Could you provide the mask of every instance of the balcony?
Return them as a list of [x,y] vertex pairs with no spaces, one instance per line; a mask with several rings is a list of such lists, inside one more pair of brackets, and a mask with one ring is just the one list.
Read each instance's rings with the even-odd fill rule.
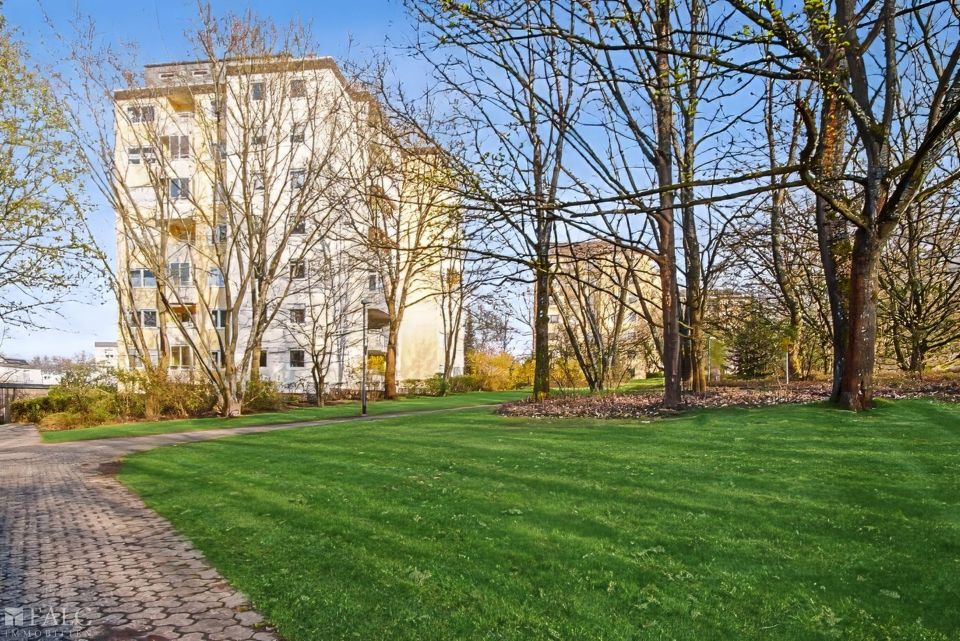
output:
[[381,330],[369,331],[367,335],[367,345],[368,355],[378,356],[386,354],[387,346],[387,333]]

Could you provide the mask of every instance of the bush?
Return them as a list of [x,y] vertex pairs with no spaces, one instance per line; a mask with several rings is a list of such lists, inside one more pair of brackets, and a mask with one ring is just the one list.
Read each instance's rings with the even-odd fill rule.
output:
[[87,414],[71,411],[64,411],[50,414],[44,417],[39,423],[41,431],[59,431],[79,428],[91,425],[87,418]]
[[46,416],[53,413],[62,411],[67,407],[64,398],[44,396],[23,399],[15,401],[11,404],[11,417],[13,421],[18,422],[39,423]]
[[244,396],[244,409],[252,411],[278,411],[284,409],[285,405],[284,397],[280,392],[276,383],[270,380],[258,379],[260,380],[252,380],[248,382]]
[[529,375],[532,370],[525,364],[518,363],[516,359],[510,354],[505,352],[491,353],[480,351],[475,351],[467,353],[467,359],[471,376],[479,389],[486,391],[498,391],[527,386],[532,379]]
[[448,391],[452,393],[460,393],[480,391],[481,387],[480,381],[473,375],[452,376],[448,381]]

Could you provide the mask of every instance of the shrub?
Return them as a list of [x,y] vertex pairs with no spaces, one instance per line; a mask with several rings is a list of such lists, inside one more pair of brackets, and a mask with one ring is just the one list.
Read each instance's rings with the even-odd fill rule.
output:
[[282,410],[285,405],[284,397],[280,392],[276,383],[270,380],[260,379],[258,380],[252,380],[248,382],[244,396],[244,409],[252,411],[275,411]]
[[42,419],[39,423],[40,429],[44,431],[58,431],[85,427],[91,425],[87,418],[86,414],[73,411],[64,411],[49,414]]
[[64,399],[47,395],[45,396],[35,397],[18,400],[11,403],[11,417],[13,421],[20,422],[39,423],[46,416],[53,413],[63,411],[66,406]]
[[451,377],[448,382],[448,391],[454,393],[459,393],[479,391],[481,390],[480,382],[474,375],[462,375]]
[[448,390],[447,382],[438,374],[424,381],[427,394],[433,396],[443,396]]
[[471,375],[479,389],[486,391],[497,391],[511,389],[528,385],[530,379],[529,374],[532,370],[525,364],[518,363],[512,355],[506,352],[492,353],[481,351],[475,351],[467,353],[467,358]]

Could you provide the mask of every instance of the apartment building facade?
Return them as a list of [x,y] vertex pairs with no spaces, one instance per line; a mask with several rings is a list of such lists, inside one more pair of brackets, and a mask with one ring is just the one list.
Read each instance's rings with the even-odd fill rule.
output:
[[[327,387],[357,387],[362,364],[364,325],[369,356],[386,355],[390,314],[383,286],[400,275],[385,272],[377,252],[391,251],[406,257],[412,235],[404,231],[418,214],[404,199],[404,150],[388,144],[377,131],[376,104],[365,91],[352,87],[331,58],[270,57],[240,60],[177,62],[146,66],[141,86],[115,91],[115,162],[117,198],[117,260],[121,306],[116,359],[122,368],[157,367],[177,377],[216,380],[224,370],[271,379],[288,391],[310,391],[321,368]],[[430,295],[445,267],[440,259],[417,271],[407,287],[421,293],[405,312],[396,346],[397,379],[423,379],[438,373],[448,335],[441,323],[437,299]],[[374,225],[383,225],[400,240],[385,248],[370,244]],[[393,204],[385,217],[369,196],[374,191]]]
[[[549,309],[549,333],[552,346],[560,357],[583,360],[595,374],[605,370],[617,383],[620,379],[641,378],[661,368],[653,339],[652,314],[656,313],[659,291],[656,264],[639,252],[623,248],[602,240],[592,239],[577,242],[559,243],[554,246],[555,274],[552,299]],[[616,362],[604,362],[606,358]]]

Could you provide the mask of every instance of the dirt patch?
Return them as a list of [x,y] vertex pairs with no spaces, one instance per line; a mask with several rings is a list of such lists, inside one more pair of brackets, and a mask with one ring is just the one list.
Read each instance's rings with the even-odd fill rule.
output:
[[[829,397],[830,387],[827,381],[800,381],[786,385],[769,381],[732,381],[721,385],[710,387],[704,395],[684,394],[682,406],[677,411],[662,407],[660,391],[652,390],[639,392],[584,395],[571,394],[554,397],[542,402],[526,400],[503,404],[498,411],[501,415],[540,418],[582,417],[587,418],[647,418],[677,414],[681,410],[730,407],[755,407],[824,401]],[[881,398],[932,398],[960,403],[960,377],[929,380],[909,379],[883,381],[875,386],[875,396]]]
[[110,462],[101,463],[98,467],[98,474],[106,476],[115,476],[119,474],[122,468],[122,463],[120,460],[108,461]]

